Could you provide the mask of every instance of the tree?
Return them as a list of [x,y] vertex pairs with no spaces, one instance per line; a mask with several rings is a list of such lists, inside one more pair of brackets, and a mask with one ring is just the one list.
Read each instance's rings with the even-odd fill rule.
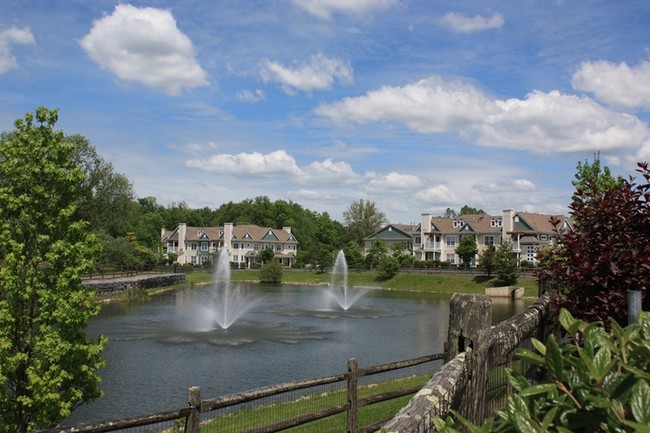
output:
[[567,308],[573,315],[584,320],[609,322],[610,317],[621,323],[625,323],[627,319],[627,290],[642,290],[643,310],[650,310],[650,297],[647,293],[650,283],[650,171],[647,163],[639,163],[637,171],[642,177],[638,184],[634,178],[614,182],[608,189],[604,189],[602,180],[597,176],[592,176],[576,189],[570,207],[573,224],[572,230],[562,231],[558,219],[551,220],[555,224],[558,242],[542,253],[540,263],[540,280],[548,282],[558,290],[555,306]]
[[353,242],[348,242],[343,249],[346,259],[349,268],[360,268],[363,264],[363,250],[357,243]]
[[495,269],[496,250],[495,245],[491,244],[479,254],[479,264],[480,268],[484,270],[488,277],[491,277]]
[[373,244],[366,256],[366,263],[369,269],[373,269],[378,264],[382,257],[388,255],[388,249],[385,242],[379,237]]
[[460,240],[459,244],[456,249],[456,252],[466,267],[469,267],[472,261],[476,256],[478,249],[476,241],[473,235],[463,235]]
[[576,189],[576,194],[580,194],[584,196],[594,196],[603,193],[613,187],[618,183],[622,181],[621,177],[616,178],[612,176],[609,167],[605,166],[601,168],[600,157],[599,151],[594,154],[592,164],[585,160],[584,164],[578,162],[576,170],[575,179],[572,184]]
[[444,212],[443,217],[448,218],[454,218],[456,217],[456,213],[453,209],[449,208],[448,207],[445,211],[445,214]]
[[275,253],[272,247],[267,247],[260,253],[259,258],[262,263],[267,263],[274,260]]
[[460,211],[459,216],[468,215],[476,215],[483,214],[487,213],[482,209],[479,209],[465,205],[460,209]]
[[101,357],[104,340],[90,341],[83,331],[88,319],[99,311],[99,306],[93,302],[93,292],[81,286],[81,275],[91,269],[93,258],[98,255],[98,242],[84,221],[76,219],[78,206],[82,200],[81,186],[85,175],[73,159],[75,147],[65,140],[62,132],[53,130],[58,117],[57,111],[39,107],[35,114],[29,113],[15,122],[15,132],[3,136],[0,146],[0,425],[6,431],[25,432],[40,428],[53,427],[70,414],[76,406],[101,396],[96,371],[104,364]]
[[399,260],[395,257],[391,255],[386,254],[380,258],[378,263],[377,270],[377,278],[380,280],[388,280],[396,276],[399,272],[400,264]]
[[344,222],[346,229],[347,239],[356,242],[361,245],[364,238],[377,231],[385,224],[386,220],[385,214],[378,208],[375,202],[361,199],[350,204],[346,211],[343,212]]
[[260,281],[264,283],[271,283],[276,284],[282,282],[282,266],[278,261],[272,260],[265,263],[260,270]]
[[91,144],[88,139],[78,134],[64,137],[64,140],[74,145],[74,151],[72,156],[73,164],[77,165],[82,169],[84,176],[80,190],[82,197],[78,209],[80,219],[88,221],[91,231],[105,231],[113,237],[125,235],[131,215],[135,209],[133,188],[127,177],[116,172],[111,163],[105,161]]
[[494,261],[494,266],[498,280],[504,284],[509,285],[515,284],[517,280],[518,274],[516,259],[515,259],[510,242],[502,241],[497,249],[496,249]]

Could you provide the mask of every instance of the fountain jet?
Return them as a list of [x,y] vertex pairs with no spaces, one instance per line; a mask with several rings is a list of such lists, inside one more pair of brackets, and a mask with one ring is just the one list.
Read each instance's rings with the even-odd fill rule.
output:
[[340,250],[337,255],[332,272],[332,276],[329,294],[339,305],[342,309],[347,311],[355,302],[365,294],[367,290],[355,288],[354,290],[348,287],[348,268],[344,252]]

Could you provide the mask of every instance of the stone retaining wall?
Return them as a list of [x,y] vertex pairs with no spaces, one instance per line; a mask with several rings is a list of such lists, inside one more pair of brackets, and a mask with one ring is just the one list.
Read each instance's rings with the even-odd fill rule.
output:
[[83,281],[82,284],[85,287],[95,288],[100,295],[108,295],[122,292],[134,288],[139,288],[146,289],[169,286],[177,284],[181,284],[186,282],[186,278],[185,274],[179,273],[173,274],[148,274],[129,277],[125,277],[110,279],[95,279]]

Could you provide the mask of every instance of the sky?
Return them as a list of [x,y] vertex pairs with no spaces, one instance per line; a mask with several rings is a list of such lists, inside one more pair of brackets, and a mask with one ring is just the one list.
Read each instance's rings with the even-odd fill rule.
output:
[[58,129],[87,137],[103,158],[132,182],[137,198],[153,196],[162,205],[185,203],[193,208],[218,208],[220,204],[263,196],[290,201],[339,221],[350,204],[361,199],[374,201],[391,223],[419,223],[421,213],[443,214],[448,207],[458,211],[465,204],[499,216],[503,209],[553,214],[568,214],[577,162],[591,161],[596,152],[615,175],[634,176],[637,162],[650,160],[650,1],[570,0],[553,1],[327,0],[212,1],[2,0],[0,7],[0,131],[13,130],[14,121],[39,106],[59,109]]

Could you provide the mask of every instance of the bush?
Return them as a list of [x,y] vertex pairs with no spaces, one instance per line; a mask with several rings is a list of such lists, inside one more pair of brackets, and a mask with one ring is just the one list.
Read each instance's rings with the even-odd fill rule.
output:
[[387,255],[382,257],[379,261],[377,268],[377,278],[380,280],[388,280],[394,277],[399,273],[400,265],[398,259],[389,255]]
[[607,321],[611,316],[621,323],[626,323],[627,290],[643,290],[643,310],[650,309],[650,297],[646,292],[650,287],[650,181],[650,171],[647,164],[640,162],[638,171],[644,179],[638,184],[633,180],[621,180],[606,188],[598,187],[598,179],[592,179],[581,184],[574,195],[570,207],[575,226],[569,231],[562,231],[558,220],[553,220],[560,243],[543,250],[540,259],[543,270],[540,274],[540,281],[547,281],[559,290],[558,306],[567,308],[575,315],[587,321]]
[[278,261],[271,260],[262,266],[259,273],[260,277],[260,282],[267,283],[280,283],[282,280],[282,266]]
[[[519,373],[508,371],[509,381],[516,393],[508,397],[506,407],[497,411],[496,419],[485,421],[481,427],[476,426],[454,413],[470,432],[585,432],[606,431],[617,432],[650,432],[650,321],[650,314],[641,312],[635,324],[623,328],[612,319],[610,332],[600,322],[588,323],[574,318],[566,309],[562,309],[559,316],[561,325],[570,337],[578,337],[561,346],[552,335],[546,345],[537,340],[533,340],[535,351],[520,349],[518,357],[545,369],[549,380],[541,383],[532,384]],[[446,423],[439,419],[435,421],[437,430],[442,433],[455,433],[452,419],[448,418]]]

